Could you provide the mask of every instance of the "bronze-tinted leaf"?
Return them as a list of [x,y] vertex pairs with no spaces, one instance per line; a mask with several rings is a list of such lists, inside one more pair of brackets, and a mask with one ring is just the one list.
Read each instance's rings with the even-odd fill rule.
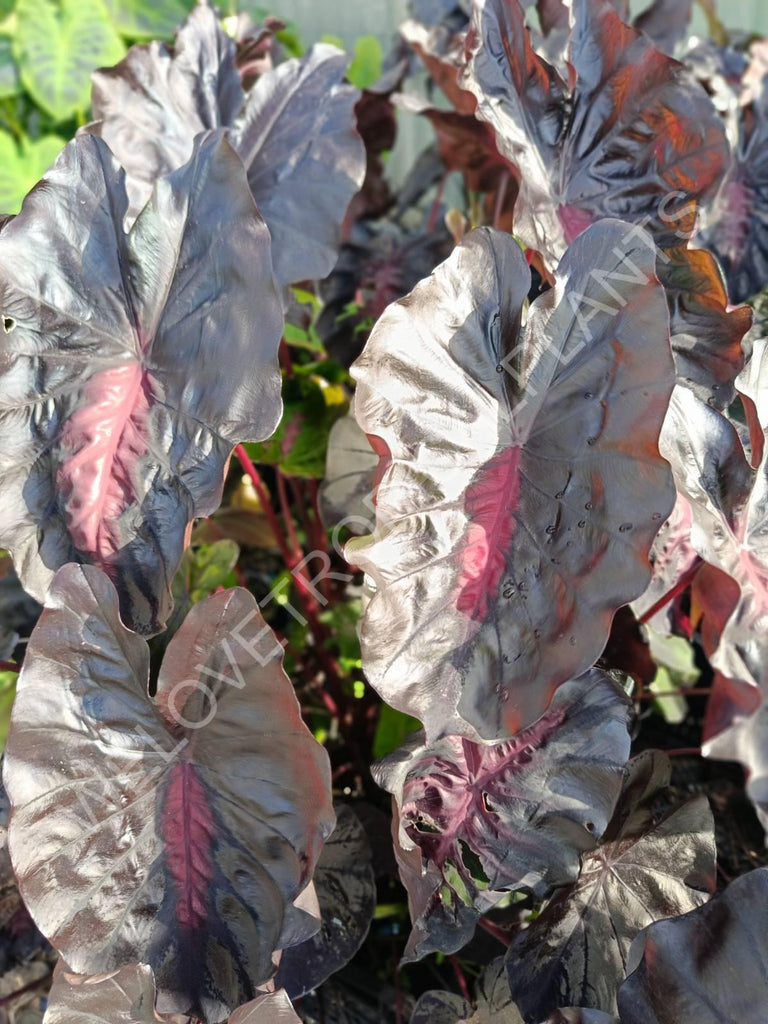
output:
[[625,25],[608,0],[572,0],[569,63],[575,79],[571,86],[534,51],[519,0],[477,0],[468,41],[469,64],[461,82],[478,99],[477,115],[494,126],[500,151],[519,167],[522,176],[515,228],[525,242],[540,251],[552,270],[568,244],[589,224],[602,217],[617,217],[646,226],[661,248],[672,248],[690,235],[698,202],[714,193],[725,170],[729,154],[724,129],[708,97],[681,64],[659,53],[643,33]]
[[376,888],[370,848],[364,829],[351,807],[338,803],[335,807],[337,819],[336,828],[325,844],[316,866],[314,880],[321,913],[320,930],[308,940],[283,952],[276,982],[294,999],[317,987],[330,976],[350,961],[366,938],[376,905]]
[[622,771],[629,754],[630,705],[626,697],[607,676],[595,669],[559,687],[548,711],[534,725],[510,739],[489,746],[451,735],[425,747],[423,733],[373,768],[374,779],[394,796],[399,822],[395,850],[408,893],[413,929],[403,957],[407,962],[435,951],[454,952],[469,939],[476,917],[499,900],[504,890],[527,888],[540,896],[578,877],[581,854],[593,848],[609,822],[621,786]]
[[328,444],[325,477],[320,489],[320,508],[324,523],[328,529],[343,524],[356,534],[370,533],[374,526],[374,512],[373,497],[375,474],[378,458],[352,414],[340,418],[331,429]]
[[167,647],[154,698],[148,698],[149,650],[145,640],[124,628],[118,616],[116,592],[107,578],[95,567],[67,565],[55,576],[47,606],[30,641],[18,687],[3,774],[12,807],[8,844],[22,894],[35,920],[74,972],[88,974],[115,970],[140,958],[153,968],[158,985],[158,1011],[191,1014],[213,1024],[250,998],[273,973],[272,951],[303,941],[317,929],[317,922],[293,903],[308,885],[323,841],[333,828],[328,758],[301,721],[299,706],[281,664],[282,648],[261,618],[255,599],[242,589],[221,592],[196,605]]
[[704,903],[715,885],[715,851],[713,818],[706,797],[699,795],[655,824],[647,825],[654,772],[638,772],[631,764],[625,798],[620,802],[607,840],[584,859],[577,883],[555,895],[538,917],[511,944],[506,959],[511,992],[528,1024],[538,1021],[562,1005],[575,1005],[615,1014],[617,989],[623,978],[631,942],[642,928],[661,918],[686,912]]
[[30,193],[21,212],[0,234],[0,309],[5,327],[0,337],[0,422],[6,440],[0,458],[3,501],[0,517],[0,543],[9,548],[24,588],[42,601],[55,570],[68,561],[94,563],[108,572],[119,590],[123,620],[133,629],[148,634],[160,630],[171,608],[170,583],[181,559],[190,520],[213,512],[220,503],[226,464],[233,445],[243,440],[262,440],[276,428],[281,408],[277,349],[282,331],[281,301],[271,268],[269,233],[252,200],[241,162],[220,132],[198,136],[190,162],[156,184],[154,195],[127,236],[122,226],[127,203],[123,174],[102,140],[88,135],[70,142],[45,180]]
[[768,1010],[768,943],[765,926],[765,909],[768,904],[768,869],[760,868],[734,880],[725,891],[706,904],[684,915],[655,923],[640,933],[632,944],[627,968],[629,975],[619,991],[618,1002],[622,1024],[737,1024],[764,1024]]
[[673,382],[664,294],[654,275],[654,258],[647,241],[621,222],[603,221],[575,240],[559,269],[556,287],[532,303],[525,328],[519,327],[531,277],[522,251],[510,236],[487,229],[471,232],[433,275],[383,314],[353,372],[358,382],[354,415],[381,455],[377,496],[377,526],[372,536],[348,542],[347,557],[371,575],[377,589],[362,623],[365,674],[387,702],[423,721],[429,740],[451,733],[494,739],[510,735],[542,715],[556,686],[592,665],[604,647],[614,610],[643,591],[649,578],[648,551],[675,498],[668,469],[658,454],[657,438]]

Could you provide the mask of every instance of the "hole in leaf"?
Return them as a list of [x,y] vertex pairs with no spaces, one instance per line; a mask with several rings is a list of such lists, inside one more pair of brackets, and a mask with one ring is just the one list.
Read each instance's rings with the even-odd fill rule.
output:
[[16,326],[16,322],[14,318],[10,317],[3,317],[3,329],[6,334],[10,334]]

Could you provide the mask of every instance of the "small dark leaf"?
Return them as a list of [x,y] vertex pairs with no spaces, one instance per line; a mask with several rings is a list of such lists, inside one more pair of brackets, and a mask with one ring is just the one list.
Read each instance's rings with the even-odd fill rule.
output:
[[658,761],[645,758],[639,769],[631,763],[627,778],[628,787],[602,845],[584,858],[578,882],[556,895],[537,918],[513,941],[506,958],[511,992],[527,1024],[534,1024],[561,1005],[576,1005],[616,1013],[616,992],[623,978],[630,944],[641,929],[661,918],[687,912],[706,901],[715,884],[715,851],[713,818],[706,797],[699,796],[644,830]]
[[220,502],[226,463],[234,443],[261,440],[274,430],[281,410],[277,348],[282,330],[281,302],[271,268],[269,232],[254,205],[240,160],[219,133],[199,136],[189,163],[157,183],[153,197],[127,236],[122,227],[127,201],[122,172],[102,140],[88,135],[70,142],[45,180],[26,199],[23,211],[0,232],[0,314],[14,325],[0,335],[0,422],[7,439],[0,457],[3,492],[0,542],[9,548],[25,589],[42,602],[55,569],[67,562],[91,562],[107,570],[119,590],[124,622],[145,635],[160,630],[171,608],[170,582],[180,562],[190,520],[213,512]]
[[[629,754],[630,703],[609,678],[595,669],[559,687],[546,714],[527,730],[504,742],[486,745],[451,736],[425,747],[423,733],[372,769],[376,782],[394,795],[400,822],[395,849],[408,893],[413,929],[403,958],[408,962],[434,951],[453,952],[466,942],[477,915],[499,901],[502,891],[524,887],[540,896],[578,877],[580,854],[593,848],[609,822],[621,785],[622,770]],[[408,866],[418,863],[414,850],[424,865],[414,886]]]
[[281,664],[282,648],[261,618],[255,599],[241,588],[220,593],[196,605],[168,645],[153,700],[147,696],[149,653],[146,641],[126,629],[119,620],[116,593],[107,577],[94,567],[68,565],[58,572],[49,594],[49,602],[30,641],[19,683],[4,767],[4,779],[12,806],[8,844],[22,895],[36,921],[72,970],[85,975],[114,970],[141,959],[153,968],[158,986],[158,1012],[191,1014],[213,1024],[251,998],[274,971],[272,953],[303,941],[317,929],[317,922],[294,902],[306,891],[323,842],[333,828],[328,757],[301,721],[299,705]]
[[376,905],[376,889],[370,847],[363,827],[350,807],[339,803],[336,807],[337,826],[325,844],[315,869],[314,880],[321,913],[320,931],[306,942],[283,951],[276,981],[293,1000],[316,987],[351,960],[366,938]]
[[736,879],[719,895],[703,906],[684,915],[655,923],[640,933],[632,944],[627,967],[629,975],[619,991],[618,1002],[622,1024],[764,1024],[768,1010],[768,941],[765,925],[765,909],[768,904],[768,869],[762,867]]
[[[450,733],[501,739],[536,720],[545,711],[556,685],[592,666],[604,647],[616,608],[642,593],[650,576],[647,557],[653,538],[672,508],[674,493],[668,468],[658,453],[657,440],[673,383],[664,294],[654,275],[653,251],[625,223],[606,220],[592,227],[572,244],[558,271],[557,286],[532,303],[524,329],[519,329],[531,276],[521,249],[511,236],[484,228],[470,233],[432,276],[384,313],[352,371],[357,381],[355,417],[380,454],[375,533],[347,544],[347,558],[371,575],[377,589],[363,619],[361,638],[367,677],[388,703],[422,721],[430,739]],[[609,279],[620,300],[608,305],[601,281]]]

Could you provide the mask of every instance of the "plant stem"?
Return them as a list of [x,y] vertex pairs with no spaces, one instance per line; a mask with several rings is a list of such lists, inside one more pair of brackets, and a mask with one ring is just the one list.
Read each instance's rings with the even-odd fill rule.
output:
[[9,672],[13,672],[18,674],[20,672],[21,666],[14,662],[6,661],[0,661],[0,671]]
[[479,926],[495,938],[507,948],[511,945],[511,938],[506,931],[487,919],[481,916],[478,921]]
[[700,747],[693,747],[689,748],[680,748],[668,749],[661,751],[669,757],[682,756],[701,756],[702,752]]
[[287,564],[290,560],[290,552],[281,525],[272,505],[271,498],[267,489],[263,482],[258,470],[242,444],[235,446],[235,453],[241,465],[253,484],[264,513],[283,557]]
[[427,233],[431,232],[434,230],[448,176],[448,172],[446,172],[439,183],[435,197],[430,212],[426,228]]
[[667,592],[649,609],[639,618],[639,623],[644,624],[648,622],[655,614],[678,596],[692,581],[702,563],[702,559],[697,556],[695,561],[682,575],[671,589]]
[[469,1004],[472,1001],[466,979],[456,956],[453,954],[448,957],[457,980],[461,995]]
[[496,193],[493,217],[493,227],[498,229],[501,216],[510,178],[510,173],[507,169],[503,174]]

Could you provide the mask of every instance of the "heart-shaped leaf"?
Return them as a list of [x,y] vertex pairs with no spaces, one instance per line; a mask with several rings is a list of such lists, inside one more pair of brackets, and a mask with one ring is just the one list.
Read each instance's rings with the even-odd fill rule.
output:
[[768,1004],[768,942],[764,925],[768,893],[768,869],[760,868],[734,880],[725,891],[706,904],[684,915],[655,923],[640,933],[632,944],[627,965],[629,975],[619,991],[618,1002],[622,1024],[723,1024],[726,1020],[745,1024],[762,1024]]
[[370,574],[377,588],[361,627],[366,675],[388,703],[424,722],[429,740],[451,733],[494,739],[509,735],[541,716],[558,684],[590,667],[603,650],[615,609],[643,592],[650,576],[647,551],[675,501],[671,477],[656,444],[673,382],[664,293],[656,279],[650,240],[621,222],[603,221],[575,240],[558,271],[557,287],[533,302],[524,329],[519,328],[531,277],[522,251],[510,236],[484,228],[470,233],[434,274],[384,313],[352,371],[358,382],[354,408],[357,420],[381,454],[375,534],[348,542],[347,558]]
[[180,561],[190,520],[213,512],[220,502],[226,463],[234,443],[268,437],[281,416],[277,351],[282,329],[281,301],[271,269],[269,234],[253,203],[240,160],[219,133],[198,137],[191,162],[158,183],[152,199],[127,237],[121,228],[127,202],[122,173],[103,141],[90,135],[71,141],[44,182],[27,197],[22,212],[0,232],[0,310],[5,327],[0,339],[0,419],[6,439],[0,462],[4,500],[0,517],[0,542],[11,550],[24,587],[42,601],[55,569],[68,561],[93,562],[108,571],[118,588],[124,622],[142,633],[157,632],[171,610],[170,583]]
[[23,83],[35,101],[57,122],[89,109],[90,74],[98,66],[111,64],[121,59],[125,51],[121,40],[112,24],[104,0],[18,0],[15,7],[16,25],[14,36],[15,54]]
[[469,62],[461,83],[477,97],[477,115],[494,126],[500,151],[519,168],[522,176],[515,231],[542,254],[548,267],[553,268],[569,243],[594,220],[613,215],[647,227],[661,248],[672,248],[691,235],[698,202],[713,195],[728,164],[728,147],[723,126],[707,95],[679,63],[659,53],[643,33],[624,24],[609,0],[573,0],[568,59],[575,81],[567,85],[556,70],[534,52],[519,0],[476,0],[468,42]]
[[327,276],[335,262],[342,220],[352,197],[362,184],[365,170],[365,149],[355,129],[354,106],[360,93],[343,82],[348,60],[336,47],[319,43],[302,58],[288,60],[260,76],[245,98],[236,64],[236,43],[225,34],[212,9],[204,5],[195,8],[178,34],[173,54],[162,45],[134,46],[119,66],[94,75],[93,110],[96,121],[85,129],[103,137],[127,171],[132,215],[143,205],[157,176],[175,169],[188,158],[195,135],[208,127],[231,126],[231,141],[245,163],[252,192],[272,235],[274,268],[280,284]]
[[39,181],[54,162],[65,145],[65,140],[56,135],[47,135],[37,140],[32,140],[25,136],[18,147],[12,137],[3,132],[0,136],[0,210],[14,215],[19,212],[23,200],[29,190]]
[[333,829],[328,758],[303,724],[293,689],[281,667],[282,648],[261,618],[255,599],[241,588],[219,593],[196,605],[168,646],[153,698],[148,698],[149,650],[146,641],[125,628],[118,617],[117,596],[107,577],[94,567],[68,565],[58,572],[49,594],[49,602],[30,641],[19,683],[3,777],[12,806],[8,846],[22,895],[35,920],[74,972],[88,974],[115,970],[139,958],[153,967],[158,987],[158,1012],[191,1014],[213,1024],[254,996],[273,971],[272,952],[306,940],[318,923],[293,903],[309,883],[322,843]]
[[400,822],[394,849],[399,861],[418,862],[410,851],[417,850],[423,866],[416,886],[407,870],[402,879],[408,890],[413,930],[404,954],[405,962],[434,951],[455,952],[471,937],[476,917],[501,897],[501,891],[525,887],[540,896],[578,877],[581,853],[592,849],[608,824],[619,793],[630,744],[628,729],[631,713],[627,698],[608,677],[596,669],[559,687],[547,713],[528,729],[501,743],[486,746],[452,735],[425,747],[423,734],[415,736],[406,746],[373,768],[374,778],[394,796]]
[[305,942],[283,952],[276,981],[293,1000],[315,988],[351,960],[366,938],[376,905],[376,889],[370,849],[364,828],[350,807],[340,804],[335,807],[337,819],[336,829],[325,844],[315,869],[314,880],[321,913],[320,931]]
[[556,894],[536,919],[514,940],[506,956],[510,990],[526,1022],[537,1022],[561,1005],[578,1005],[615,1014],[617,988],[623,979],[630,944],[640,930],[658,919],[686,912],[704,903],[715,887],[715,859],[714,824],[707,800],[702,794],[653,825],[649,809],[658,770],[646,759],[629,764],[624,795],[608,831],[609,838],[584,858],[578,882]]

